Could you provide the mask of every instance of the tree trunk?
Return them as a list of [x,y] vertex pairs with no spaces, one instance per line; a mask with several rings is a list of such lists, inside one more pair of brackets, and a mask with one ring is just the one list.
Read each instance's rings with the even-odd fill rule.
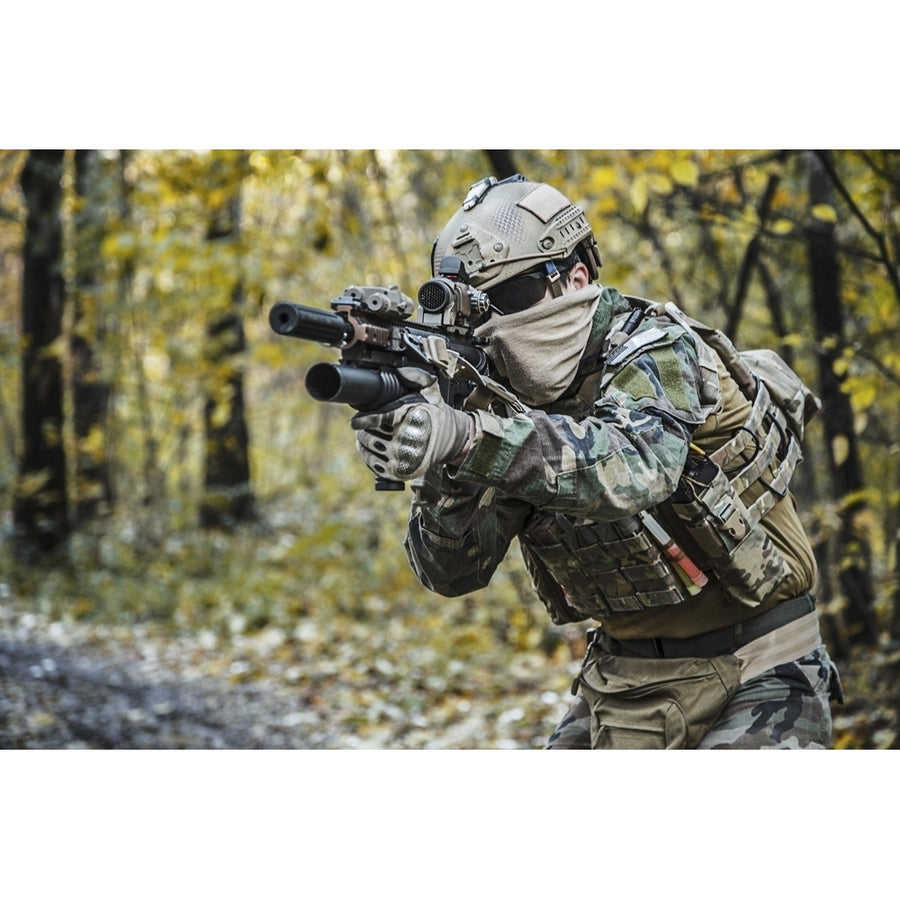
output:
[[[151,509],[161,503],[165,496],[165,475],[160,460],[160,443],[155,433],[144,361],[147,340],[136,323],[134,287],[136,272],[135,259],[129,255],[122,262],[116,285],[121,313],[118,326],[123,333],[123,345],[129,347],[135,380],[137,416],[142,434],[142,446],[140,501],[145,508]],[[132,151],[122,148],[119,152],[117,186],[118,216],[121,228],[127,232],[136,231],[138,227],[134,217],[133,186],[128,174]],[[156,541],[160,535],[148,533],[142,535],[143,540]],[[148,517],[147,525],[153,521]]]
[[894,534],[894,583],[892,597],[892,610],[889,628],[891,638],[895,641],[900,641],[900,529]]
[[80,150],[75,152],[75,183],[79,206],[75,216],[75,260],[72,335],[70,345],[71,352],[72,406],[76,447],[74,497],[76,522],[83,522],[109,508],[112,502],[112,493],[106,437],[106,422],[110,391],[109,385],[103,378],[95,359],[94,343],[101,338],[98,263],[100,256],[99,246],[103,235],[102,215],[96,196],[99,158],[96,151]]
[[[871,569],[871,550],[867,534],[861,522],[867,504],[857,497],[864,486],[849,398],[841,390],[841,378],[835,372],[834,365],[843,345],[843,308],[839,286],[840,276],[833,222],[811,216],[807,231],[814,322],[819,349],[820,382],[823,405],[822,415],[833,495],[840,505],[842,525],[836,537],[837,544],[831,563],[838,568],[840,589],[847,603],[841,615],[848,640],[874,642],[877,638],[877,627],[873,611],[874,593]],[[817,157],[810,155],[809,189],[811,205],[832,204],[828,179]]]
[[[204,409],[205,450],[204,496],[200,506],[200,523],[205,528],[232,528],[239,522],[252,520],[255,516],[254,501],[251,486],[249,460],[249,439],[245,416],[243,376],[238,359],[246,347],[242,316],[243,290],[239,280],[234,286],[227,308],[210,320],[207,329],[207,360],[211,374],[211,387],[208,391]],[[213,217],[207,235],[208,240],[234,240],[239,228],[239,197],[235,193]]]
[[62,330],[65,295],[61,210],[64,150],[29,151],[19,180],[27,207],[23,251],[22,317],[23,342],[22,363],[22,451],[14,508],[14,521],[18,550],[26,558],[53,551],[69,536],[65,451],[63,440],[63,403]]
[[484,150],[487,156],[496,177],[501,180],[511,176],[517,174],[512,152],[511,150]]

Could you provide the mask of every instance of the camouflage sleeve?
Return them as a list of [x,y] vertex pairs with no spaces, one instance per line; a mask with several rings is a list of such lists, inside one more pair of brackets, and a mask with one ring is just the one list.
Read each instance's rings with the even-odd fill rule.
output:
[[582,419],[536,410],[505,418],[478,411],[475,444],[459,468],[458,478],[485,485],[502,485],[503,493],[544,509],[606,521],[615,520],[653,506],[668,497],[676,487],[692,433],[710,411],[709,371],[700,367],[694,342],[683,330],[672,325],[661,330],[665,333],[601,381],[592,415]]
[[486,587],[499,563],[505,556],[513,539],[520,529],[529,510],[528,505],[519,501],[499,498],[494,488],[463,484],[445,493],[435,505],[414,506],[411,510],[404,547],[411,566],[419,579],[426,587],[445,596],[457,596]]

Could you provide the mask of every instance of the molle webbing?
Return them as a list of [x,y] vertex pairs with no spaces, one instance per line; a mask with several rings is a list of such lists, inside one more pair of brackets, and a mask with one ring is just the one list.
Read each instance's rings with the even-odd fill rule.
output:
[[[756,501],[748,506],[748,512],[757,521],[763,518],[768,512],[787,492],[792,475],[802,457],[800,443],[788,428],[784,415],[774,404],[765,385],[757,378],[757,392],[747,421],[726,444],[709,454],[709,458],[726,472],[735,491],[740,495],[774,465],[771,475],[764,481],[767,489]],[[735,465],[749,451],[751,459],[744,465]]]
[[561,514],[538,514],[527,524],[520,544],[526,564],[538,590],[538,594],[556,624],[587,618],[681,603],[688,595],[658,546],[635,516],[612,523],[572,520]]

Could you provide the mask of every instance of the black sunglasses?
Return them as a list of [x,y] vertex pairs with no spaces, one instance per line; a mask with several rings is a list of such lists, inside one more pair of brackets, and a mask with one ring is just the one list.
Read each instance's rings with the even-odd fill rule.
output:
[[494,287],[487,291],[492,310],[500,314],[511,314],[523,311],[537,304],[545,296],[547,280],[557,273],[562,284],[567,281],[571,267],[579,262],[578,255],[573,255],[568,266],[558,266],[550,262],[545,263],[542,269],[524,273]]
[[490,302],[495,311],[501,314],[510,314],[524,311],[539,302],[545,296],[547,275],[542,271],[524,273],[494,287],[487,291]]

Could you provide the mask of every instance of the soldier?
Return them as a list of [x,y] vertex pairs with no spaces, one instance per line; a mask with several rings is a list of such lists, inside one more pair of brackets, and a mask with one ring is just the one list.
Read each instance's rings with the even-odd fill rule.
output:
[[672,305],[629,297],[596,282],[602,260],[584,212],[553,187],[516,176],[502,181],[489,177],[476,184],[434,243],[433,274],[447,256],[461,259],[470,284],[489,295],[491,312],[477,328],[501,390],[496,401],[456,410],[443,402],[430,374],[411,375],[411,393],[389,408],[353,417],[359,451],[367,465],[379,476],[408,481],[430,473],[439,479],[439,499],[412,505],[405,546],[411,564],[424,586],[448,597],[485,588],[516,537],[537,594],[556,624],[594,619],[573,705],[549,740],[548,748],[828,748],[833,741],[829,699],[842,700],[839,678],[819,635],[814,593],[816,563],[788,487],[806,420],[819,403],[773,353],[739,354],[722,334],[693,321]]

